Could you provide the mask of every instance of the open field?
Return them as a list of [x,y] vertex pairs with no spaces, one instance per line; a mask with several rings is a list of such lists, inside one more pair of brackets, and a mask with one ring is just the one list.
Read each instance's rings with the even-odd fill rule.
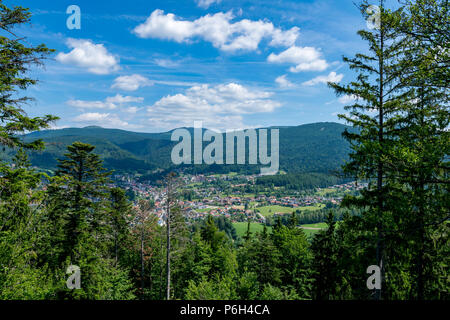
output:
[[300,226],[306,228],[322,229],[327,227],[327,224],[323,222],[319,223],[309,224],[304,224]]
[[264,217],[270,216],[276,213],[280,213],[284,214],[287,213],[291,213],[298,210],[300,211],[317,210],[321,209],[325,207],[325,204],[320,203],[312,206],[297,207],[295,208],[276,205],[265,206],[256,208]]
[[202,209],[196,209],[196,211],[202,213],[206,213],[204,212],[208,213],[215,208],[204,208]]
[[[300,225],[307,236],[309,238],[313,236],[322,229],[326,228],[326,223],[317,223],[313,224],[308,224]],[[247,222],[233,222],[233,226],[235,227],[236,231],[236,232],[240,237],[244,236],[245,233],[247,229]],[[252,222],[250,225],[250,231],[253,233],[258,232],[262,232],[264,225],[260,223]],[[268,232],[270,232],[271,231],[271,227],[267,227]]]
[[295,208],[295,210],[304,211],[311,210],[309,211],[317,210],[321,209],[325,207],[325,204],[321,203],[319,203],[312,206],[307,206],[299,207]]
[[310,238],[312,237],[321,230],[327,227],[326,223],[321,222],[323,223],[305,224],[301,225],[301,227],[305,233],[308,238]]
[[276,213],[292,213],[294,209],[295,208],[281,206],[279,205],[269,205],[271,206],[258,207],[257,209],[264,217],[270,216]]
[[[235,227],[237,235],[241,236],[240,237],[244,236],[244,235],[247,230],[247,222],[233,222],[233,226]],[[264,227],[264,225],[260,223],[253,222],[251,223],[250,224],[250,231],[253,233],[258,232],[262,232]],[[271,227],[267,227],[267,231],[269,232],[271,231]]]
[[336,192],[336,189],[332,188],[323,188],[321,189],[316,191],[316,194],[320,196],[324,196],[331,193]]

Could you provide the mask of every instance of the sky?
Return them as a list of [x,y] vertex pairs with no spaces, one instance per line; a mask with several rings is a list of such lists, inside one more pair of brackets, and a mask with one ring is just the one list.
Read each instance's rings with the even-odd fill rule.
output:
[[[56,51],[42,68],[33,68],[31,76],[39,80],[38,85],[29,88],[26,93],[36,100],[24,109],[32,116],[51,114],[61,117],[52,128],[98,126],[143,132],[160,132],[183,126],[194,127],[194,121],[201,121],[204,127],[221,130],[277,126],[290,126],[325,121],[340,122],[337,116],[352,97],[337,97],[327,85],[327,81],[346,83],[352,81],[356,75],[342,61],[342,56],[350,56],[365,50],[366,45],[355,32],[368,26],[352,0],[256,0],[252,1],[224,0],[130,0],[126,1],[42,0],[3,1],[7,6],[18,5],[30,8],[32,15],[31,25],[17,27],[15,33],[34,45],[43,43]],[[66,22],[71,15],[65,12],[71,4],[80,7],[80,29],[69,29]]]

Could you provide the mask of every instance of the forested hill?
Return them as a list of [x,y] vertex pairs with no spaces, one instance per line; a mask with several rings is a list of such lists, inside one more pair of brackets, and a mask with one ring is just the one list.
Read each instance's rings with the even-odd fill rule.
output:
[[[95,126],[80,128],[69,128],[36,132],[26,135],[24,139],[28,141],[42,138],[46,144],[45,151],[29,153],[33,165],[47,169],[54,169],[57,163],[56,159],[61,158],[66,151],[66,146],[76,141],[82,141],[96,146],[95,152],[101,156],[105,163],[105,167],[121,172],[134,172],[147,173],[157,168],[167,168],[171,167],[170,154],[175,142],[170,141],[171,131],[160,133],[140,133],[114,129],[108,129]],[[338,169],[346,158],[349,151],[349,144],[340,136],[346,126],[337,123],[323,122],[290,127],[271,127],[280,129],[280,169],[289,172],[317,172],[326,173]],[[229,170],[223,166],[212,165],[214,166],[197,166],[198,170],[205,172],[221,172]],[[12,156],[13,150],[6,151],[7,156]],[[249,169],[246,165],[239,168]],[[253,171],[259,167],[253,166]],[[209,143],[204,142],[204,147]]]

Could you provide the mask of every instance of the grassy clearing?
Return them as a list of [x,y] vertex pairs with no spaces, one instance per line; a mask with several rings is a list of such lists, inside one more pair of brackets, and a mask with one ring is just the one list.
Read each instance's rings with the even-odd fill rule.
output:
[[[235,227],[237,235],[243,237],[247,230],[247,222],[233,222],[233,226]],[[264,225],[260,223],[252,222],[250,224],[250,231],[253,233],[258,232],[262,232],[264,227]],[[267,231],[269,232],[271,231],[271,227],[267,227]]]
[[202,209],[196,209],[197,212],[202,213],[206,213],[204,212],[208,213],[215,208],[204,208]]
[[250,198],[250,197],[254,198],[256,195],[253,193],[248,193],[246,194],[245,194],[241,197],[246,198]]
[[322,189],[317,191],[316,194],[320,196],[324,196],[328,194],[336,192],[336,189],[332,188],[324,188]]
[[320,230],[303,229],[302,229],[305,234],[306,235],[308,239],[312,239],[313,238],[315,234],[317,234]]
[[308,206],[300,207],[295,208],[295,210],[304,211],[312,211],[321,209],[325,207],[325,204],[321,203],[319,203],[312,206]]
[[264,216],[270,216],[276,213],[292,213],[294,209],[295,208],[281,206],[279,205],[269,205],[271,206],[266,206],[257,208],[258,211]]
[[302,227],[309,228],[318,228],[322,229],[327,227],[327,224],[323,222],[319,223],[309,224],[305,224],[301,225]]
[[272,215],[276,213],[283,213],[281,214],[291,213],[298,210],[301,211],[310,211],[317,210],[321,209],[325,207],[325,204],[320,203],[312,206],[298,207],[294,208],[277,205],[273,205],[255,208],[265,217]]

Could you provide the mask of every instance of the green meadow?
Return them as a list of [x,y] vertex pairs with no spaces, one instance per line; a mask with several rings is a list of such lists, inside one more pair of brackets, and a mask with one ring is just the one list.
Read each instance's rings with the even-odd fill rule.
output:
[[[241,236],[240,237],[244,236],[247,230],[247,227],[248,223],[246,222],[233,222],[233,226],[235,227],[237,235]],[[252,233],[261,232],[263,231],[264,225],[261,223],[251,222],[250,225],[250,230]],[[267,227],[267,231],[269,232],[271,231],[271,227]]]

